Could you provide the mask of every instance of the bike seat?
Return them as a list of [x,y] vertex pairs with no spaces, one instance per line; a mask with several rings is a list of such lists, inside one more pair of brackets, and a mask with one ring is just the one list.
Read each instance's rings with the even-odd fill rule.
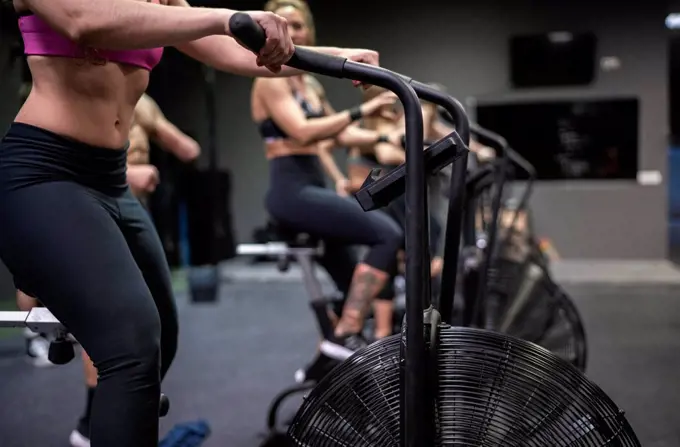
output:
[[313,237],[308,233],[291,228],[272,219],[270,219],[267,226],[270,234],[279,242],[283,242],[287,244],[291,247],[301,247],[316,248],[320,242],[318,238]]

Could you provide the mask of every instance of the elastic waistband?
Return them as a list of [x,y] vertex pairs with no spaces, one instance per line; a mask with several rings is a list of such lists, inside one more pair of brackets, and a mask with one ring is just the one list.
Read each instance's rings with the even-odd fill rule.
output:
[[318,156],[314,155],[291,155],[287,156],[276,157],[270,160],[270,187],[279,188],[288,185],[304,185],[309,184],[325,186],[325,177]]
[[123,153],[127,150],[127,145],[119,148],[106,148],[92,145],[58,134],[46,129],[25,123],[17,122],[13,122],[5,135],[5,139],[20,138],[27,138],[36,140],[40,142],[47,142],[58,146],[62,149],[72,150],[75,153],[84,150],[88,150],[87,154],[100,158],[108,158],[125,157]]
[[371,158],[361,155],[356,156],[349,156],[347,159],[347,163],[352,164],[356,164],[371,167],[373,168],[382,166],[378,162]]
[[4,175],[15,180],[23,179],[64,180],[71,180],[97,189],[106,188],[123,189],[127,187],[126,174],[127,148],[113,149],[93,146],[32,125],[21,123],[13,123],[0,143],[0,168]]

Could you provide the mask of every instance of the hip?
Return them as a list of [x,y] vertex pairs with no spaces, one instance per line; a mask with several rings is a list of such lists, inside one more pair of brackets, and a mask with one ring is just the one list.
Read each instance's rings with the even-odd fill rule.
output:
[[5,136],[0,142],[0,193],[22,188],[41,183],[56,181],[71,181],[108,194],[118,195],[124,193],[127,188],[126,173],[126,148],[112,149],[89,145],[35,126],[21,123],[13,123]]

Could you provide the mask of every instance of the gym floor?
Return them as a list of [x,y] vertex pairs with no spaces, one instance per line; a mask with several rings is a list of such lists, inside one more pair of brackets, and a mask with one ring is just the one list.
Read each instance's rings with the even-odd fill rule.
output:
[[[178,357],[164,384],[164,391],[171,397],[171,413],[160,422],[163,435],[175,424],[205,418],[213,432],[204,446],[254,447],[258,445],[270,399],[284,387],[292,384],[294,371],[312,358],[316,341],[315,329],[307,307],[304,290],[295,271],[282,275],[269,266],[255,268],[231,263],[225,267],[219,303],[194,305],[188,302],[185,286],[178,281],[177,294],[182,328]],[[680,386],[677,379],[680,365],[680,272],[665,264],[599,265],[595,276],[593,267],[580,263],[562,263],[555,267],[555,274],[575,300],[583,317],[589,341],[589,376],[623,409],[645,447],[677,447],[680,443]],[[23,338],[11,336],[0,341],[0,430],[3,447],[67,447],[69,434],[82,410],[85,399],[81,363],[76,360],[65,366],[43,369],[33,367],[23,359]]]

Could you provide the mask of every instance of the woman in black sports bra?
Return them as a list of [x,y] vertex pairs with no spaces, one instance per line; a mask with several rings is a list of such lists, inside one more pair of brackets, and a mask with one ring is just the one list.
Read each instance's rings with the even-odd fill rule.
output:
[[[403,233],[393,220],[381,212],[364,212],[353,198],[346,198],[326,187],[323,168],[333,177],[343,177],[330,157],[320,157],[320,148],[327,148],[336,143],[341,146],[370,146],[379,141],[388,141],[389,137],[381,137],[377,132],[364,130],[353,124],[362,117],[378,113],[382,106],[395,103],[396,99],[392,94],[382,95],[351,110],[335,113],[325,99],[322,86],[310,75],[274,80],[259,78],[255,81],[251,98],[252,115],[265,141],[267,159],[270,163],[270,183],[265,203],[267,211],[278,224],[295,231],[306,232],[325,241],[325,255],[320,262],[347,298],[341,317],[336,327],[335,340],[327,340],[348,354],[366,344],[360,335],[364,319],[372,300],[387,281],[403,239]],[[298,45],[314,44],[314,27],[308,6],[301,0],[270,0],[264,8],[286,17],[293,42]],[[370,251],[363,262],[357,263],[351,245],[370,246]],[[395,132],[393,140],[397,141],[399,137]]]

